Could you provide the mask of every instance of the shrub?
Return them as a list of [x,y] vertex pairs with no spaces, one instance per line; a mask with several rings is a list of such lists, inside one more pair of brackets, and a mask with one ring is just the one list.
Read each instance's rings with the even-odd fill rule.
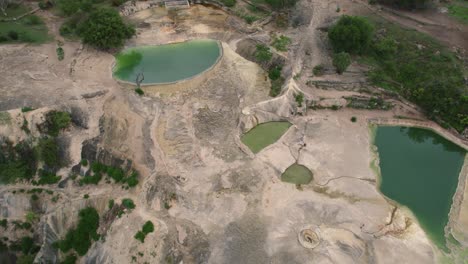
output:
[[54,111],[49,111],[46,116],[45,127],[47,131],[46,132],[50,135],[54,137],[58,136],[59,132],[63,129],[67,128],[69,125],[71,121],[71,117],[69,113],[68,112]]
[[256,46],[256,50],[255,55],[256,59],[260,62],[266,62],[271,60],[272,58],[272,53],[269,48],[265,45],[263,44],[259,44],[257,45]]
[[82,159],[80,163],[81,163],[82,166],[88,166],[88,160],[86,159]]
[[319,64],[320,65],[316,65],[313,69],[313,74],[316,76],[321,76],[323,75],[325,70],[323,65]]
[[221,1],[224,5],[228,7],[232,7],[236,5],[236,0],[221,0]]
[[282,34],[279,38],[275,36],[273,40],[272,45],[276,50],[281,51],[287,51],[288,49],[288,47],[291,43],[291,39],[283,35]]
[[113,199],[109,200],[108,204],[108,208],[111,209],[112,209],[115,203]]
[[281,76],[281,74],[282,66],[277,66],[270,68],[269,73],[268,71],[269,77],[270,79],[274,81],[274,80],[278,80]]
[[301,91],[299,94],[295,94],[295,100],[298,105],[298,107],[302,107],[302,104],[304,100],[304,95]]
[[88,199],[89,198],[89,194],[85,194],[83,197],[84,199]]
[[21,238],[21,250],[23,254],[29,254],[34,248],[34,240],[30,237],[26,237],[28,236]]
[[19,35],[18,32],[17,32],[13,30],[12,30],[8,32],[8,37],[12,40],[17,40],[19,39]]
[[58,47],[56,50],[57,56],[59,61],[62,61],[64,58],[64,51],[62,47]]
[[152,222],[151,221],[147,221],[143,226],[142,228],[142,232],[145,234],[146,234],[150,233],[154,231],[154,226]]
[[119,6],[126,2],[128,0],[112,0],[111,2],[113,6]]
[[371,41],[373,33],[373,27],[368,20],[362,17],[354,16],[345,16],[347,15],[341,17],[336,25],[332,26],[329,31],[328,36],[335,52],[347,52],[352,54],[364,52],[368,47]]
[[138,178],[138,174],[135,170],[130,176],[125,179],[125,181],[129,187],[135,187],[139,182]]
[[138,240],[143,243],[144,243],[145,238],[146,236],[142,231],[138,231],[135,235],[134,238]]
[[24,23],[27,25],[38,25],[43,23],[41,19],[41,18],[36,15],[29,15],[22,19],[24,19]]
[[140,88],[136,88],[135,91],[137,94],[141,96],[144,95],[144,91]]
[[106,50],[123,46],[125,40],[131,37],[135,34],[135,30],[133,26],[125,24],[117,11],[112,9],[102,8],[96,10],[91,13],[88,19],[79,26],[79,34],[82,38],[83,43],[96,47],[96,48]]
[[8,37],[2,34],[0,34],[0,43],[5,42],[6,42],[10,39]]
[[125,208],[130,209],[134,209],[136,207],[133,201],[134,200],[132,200],[129,198],[125,198],[123,199],[122,200],[122,204]]
[[50,184],[54,184],[60,181],[61,177],[62,176],[58,176],[53,173],[45,171],[46,170],[40,170],[39,174],[40,176],[40,178],[38,182],[39,185]]
[[345,52],[342,52],[334,54],[333,59],[333,64],[335,67],[338,74],[342,74],[348,67],[351,63],[351,56],[347,53]]
[[26,106],[27,107],[22,107],[21,110],[23,113],[35,110],[34,108]]
[[355,123],[357,120],[358,119],[354,116],[352,117],[351,118],[351,122]]

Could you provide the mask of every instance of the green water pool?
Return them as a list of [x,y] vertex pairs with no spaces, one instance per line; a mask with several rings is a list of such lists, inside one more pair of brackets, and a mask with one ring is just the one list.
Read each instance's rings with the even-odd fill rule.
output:
[[302,165],[295,163],[286,169],[284,173],[281,176],[281,180],[284,182],[301,185],[304,184],[308,184],[312,181],[313,177],[313,175],[311,171],[306,167]]
[[464,162],[465,150],[430,130],[405,127],[391,127],[383,126],[377,128],[375,143],[378,148],[380,162],[381,176],[380,189],[382,193],[391,199],[409,208],[413,213],[424,230],[441,250],[447,250],[444,229],[448,222],[448,217],[454,195],[457,187],[459,174]]
[[263,123],[256,126],[243,135],[241,136],[241,140],[244,144],[248,146],[253,153],[259,153],[262,149],[275,142],[286,132],[291,125],[291,123],[287,122],[266,122],[268,123]]
[[216,63],[221,54],[221,48],[218,42],[213,40],[192,40],[192,41],[156,46],[143,46],[125,49],[125,50],[116,55],[116,63],[113,72],[114,76],[121,80],[134,83],[138,74],[143,72],[144,76],[143,84],[149,84],[168,83],[189,78],[199,74],[208,69]]

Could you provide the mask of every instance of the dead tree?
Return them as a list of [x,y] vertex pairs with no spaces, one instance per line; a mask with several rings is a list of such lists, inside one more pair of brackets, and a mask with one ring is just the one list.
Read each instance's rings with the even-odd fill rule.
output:
[[140,86],[144,79],[143,69],[142,71],[138,73],[136,77],[136,81],[135,81],[137,85],[137,89],[140,89]]

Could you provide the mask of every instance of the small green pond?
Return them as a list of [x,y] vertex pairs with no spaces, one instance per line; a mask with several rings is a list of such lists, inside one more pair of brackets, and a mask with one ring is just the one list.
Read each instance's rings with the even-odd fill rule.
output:
[[459,174],[464,162],[465,150],[430,130],[405,127],[391,127],[383,126],[377,128],[375,143],[378,148],[380,162],[381,176],[380,189],[385,196],[407,207],[412,211],[427,234],[441,249],[446,250],[446,243],[444,229],[448,221],[448,216],[452,203],[452,199],[457,187]]
[[256,126],[243,135],[241,136],[241,140],[244,144],[248,146],[253,153],[259,153],[262,149],[275,142],[286,132],[291,125],[291,123],[287,122],[266,122],[268,123],[263,123]]
[[195,40],[179,43],[155,46],[144,46],[129,48],[116,55],[116,64],[113,70],[114,76],[121,80],[134,83],[138,74],[143,72],[144,76],[143,84],[153,84],[174,82],[192,77],[201,73],[209,68],[216,63],[221,54],[220,46],[218,42],[213,40]]
[[281,180],[284,182],[296,184],[300,185],[305,184],[309,184],[313,179],[313,175],[311,171],[306,167],[302,165],[295,163],[286,169],[285,171],[281,176]]

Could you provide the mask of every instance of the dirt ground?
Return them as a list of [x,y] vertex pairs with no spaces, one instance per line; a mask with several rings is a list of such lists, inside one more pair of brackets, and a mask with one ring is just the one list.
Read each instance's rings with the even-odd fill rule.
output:
[[[140,185],[133,190],[125,190],[117,185],[101,183],[97,186],[80,186],[69,184],[63,188],[47,187],[64,195],[58,204],[44,202],[41,223],[45,227],[36,233],[37,237],[63,237],[67,229],[74,225],[78,209],[92,204],[104,215],[108,199],[132,198],[136,204],[136,209],[111,223],[105,235],[106,239],[96,242],[85,256],[80,258],[80,263],[130,263],[133,256],[138,256],[137,263],[426,263],[436,263],[442,255],[427,237],[411,213],[383,196],[378,189],[379,175],[370,165],[376,158],[368,122],[401,122],[394,116],[405,116],[422,125],[436,128],[448,137],[453,135],[427,120],[412,104],[393,100],[394,107],[388,111],[350,109],[328,110],[298,109],[293,95],[301,90],[309,101],[318,101],[325,105],[344,101],[343,97],[355,95],[368,96],[349,83],[365,83],[365,76],[359,65],[353,64],[343,76],[330,73],[312,80],[337,82],[333,88],[323,89],[306,83],[312,78],[306,74],[317,64],[331,65],[329,53],[320,28],[342,14],[358,14],[370,11],[361,2],[314,0],[298,3],[311,20],[298,28],[278,29],[271,24],[250,26],[221,10],[200,5],[172,13],[157,7],[129,14],[128,19],[138,24],[137,33],[126,45],[161,44],[197,38],[211,38],[222,42],[223,56],[209,74],[209,78],[189,89],[161,92],[156,88],[144,96],[138,96],[131,87],[119,83],[112,78],[113,56],[70,41],[64,41],[65,60],[57,61],[54,42],[38,46],[22,45],[0,45],[0,110],[9,112],[15,122],[0,125],[0,135],[26,137],[19,127],[24,114],[33,130],[47,109],[79,110],[86,119],[86,126],[73,126],[62,135],[68,139],[69,167],[61,171],[63,177],[68,177],[71,167],[80,162],[83,141],[100,136],[99,146],[120,157],[130,158],[142,177]],[[258,65],[245,59],[237,45],[244,39],[269,40],[270,33],[281,31],[292,39],[290,51],[279,55],[287,59],[286,71],[289,77],[281,95],[275,98],[268,97],[270,85],[266,72]],[[254,156],[240,141],[240,135],[257,124],[276,120],[286,120],[294,124],[279,140]],[[11,190],[32,187],[18,184],[0,187],[0,210],[2,217],[21,220],[31,208],[26,197],[12,194]],[[312,183],[300,188],[280,181],[281,173],[294,162],[307,166],[315,175]],[[155,223],[155,230],[143,244],[132,237],[147,219]],[[462,187],[458,189],[459,201],[454,205],[463,219],[452,218],[453,225],[465,222],[467,198]],[[45,239],[37,259],[44,260],[57,259],[57,252],[50,249],[52,240]],[[60,18],[47,15],[47,24],[56,38]],[[456,30],[449,42],[461,47],[466,34],[455,34]],[[303,237],[304,229],[317,235],[318,243],[313,245]],[[31,106],[39,109],[23,114],[17,108]],[[439,22],[448,27],[454,26],[435,17],[429,24]],[[385,13],[389,18],[406,25],[404,21]],[[432,19],[430,15],[422,14],[420,19]],[[339,15],[336,11],[337,5],[343,10]],[[90,199],[83,199],[83,194],[90,194]],[[424,26],[432,35],[431,26]],[[358,120],[354,123],[350,121],[353,116]],[[377,92],[378,88],[365,86]]]

